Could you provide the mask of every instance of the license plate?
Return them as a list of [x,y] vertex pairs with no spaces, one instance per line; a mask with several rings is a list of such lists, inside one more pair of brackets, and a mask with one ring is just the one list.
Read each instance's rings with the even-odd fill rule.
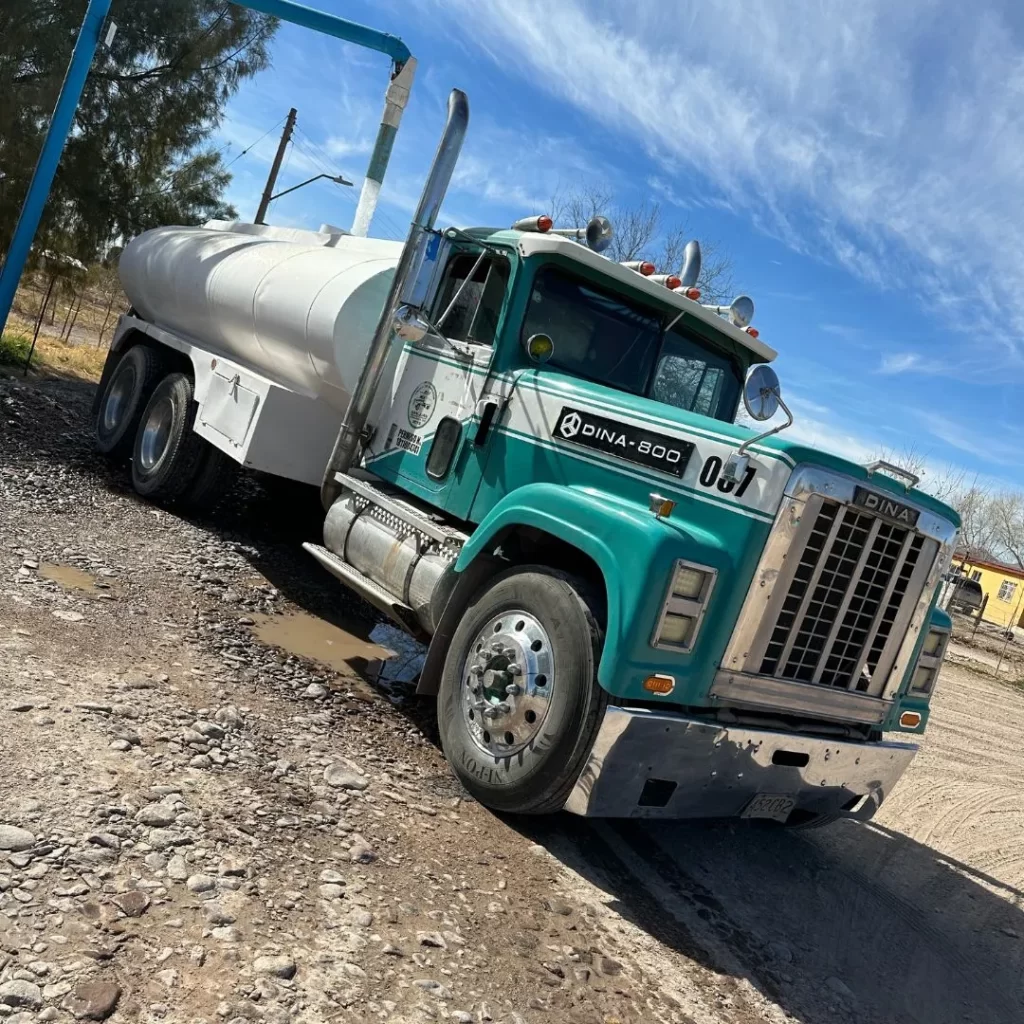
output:
[[767,794],[758,794],[745,807],[740,816],[744,818],[770,819],[784,822],[789,816],[796,804],[795,798],[783,795]]

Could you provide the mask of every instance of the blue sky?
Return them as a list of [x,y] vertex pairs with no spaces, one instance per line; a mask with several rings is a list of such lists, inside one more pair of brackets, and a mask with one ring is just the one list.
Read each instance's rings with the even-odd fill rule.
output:
[[[781,353],[775,365],[797,418],[792,435],[862,461],[884,449],[917,448],[934,480],[950,465],[1005,486],[1024,487],[1018,437],[1024,427],[1024,242],[1020,202],[1024,177],[1024,13],[993,2],[969,10],[950,2],[711,2],[575,0],[306,0],[311,4],[401,36],[420,62],[372,233],[402,238],[440,132],[448,90],[457,86],[470,94],[470,131],[442,217],[454,223],[506,226],[518,216],[545,211],[556,190],[582,181],[609,186],[626,203],[655,198],[697,238],[716,240],[733,258],[736,287],[754,297],[761,336]],[[383,104],[389,59],[285,24],[274,42],[272,67],[233,98],[216,140],[229,161],[297,107],[299,129],[278,186],[285,188],[323,170],[346,174],[356,189],[320,182],[274,203],[270,223],[349,226]],[[274,130],[235,163],[229,198],[251,219],[277,142]]]

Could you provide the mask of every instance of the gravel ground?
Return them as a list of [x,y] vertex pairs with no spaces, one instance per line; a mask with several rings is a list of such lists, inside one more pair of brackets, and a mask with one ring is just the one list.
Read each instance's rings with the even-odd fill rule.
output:
[[[0,377],[0,895],[0,1016],[10,1024],[76,1020],[326,1024],[333,1021],[666,1022],[843,1021],[1020,1022],[1024,1003],[1024,755],[1022,694],[959,666],[946,670],[926,748],[875,824],[802,835],[730,826],[595,824],[561,816],[523,824],[497,819],[459,792],[438,750],[430,706],[401,686],[366,682],[372,615],[305,556],[298,544],[318,532],[317,499],[278,501],[252,481],[213,520],[187,521],[136,500],[123,469],[111,470],[90,451],[87,384]],[[256,640],[261,623],[298,612],[345,627],[355,654],[330,669]]]

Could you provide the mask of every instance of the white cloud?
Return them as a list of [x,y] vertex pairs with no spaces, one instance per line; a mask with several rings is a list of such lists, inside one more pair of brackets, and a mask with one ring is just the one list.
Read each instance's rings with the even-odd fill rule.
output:
[[372,151],[374,143],[373,138],[344,138],[333,136],[327,139],[324,145],[326,152],[332,156],[340,158],[355,156],[369,155]]
[[882,374],[891,375],[905,373],[919,368],[922,363],[922,357],[916,353],[891,353],[883,356],[878,372]]
[[943,13],[932,0],[846,4],[712,4],[693,7],[685,18],[673,3],[621,5],[613,0],[562,0],[556,5],[543,0],[448,0],[432,13],[447,16],[456,29],[503,55],[503,64],[521,66],[524,76],[645,150],[664,169],[657,182],[683,180],[695,169],[711,183],[716,196],[673,193],[680,205],[717,199],[797,250],[831,260],[875,287],[907,290],[920,305],[969,332],[983,358],[969,372],[981,377],[1000,365],[1024,374],[1024,236],[1008,229],[1007,217],[1024,201],[1024,62],[1014,34],[991,7],[964,18],[953,4]]

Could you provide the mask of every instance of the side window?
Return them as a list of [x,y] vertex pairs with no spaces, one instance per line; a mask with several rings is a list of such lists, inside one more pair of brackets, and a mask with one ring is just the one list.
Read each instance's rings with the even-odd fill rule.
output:
[[[451,340],[489,345],[493,343],[509,277],[509,262],[503,258],[487,255],[477,264],[479,254],[466,253],[453,256],[448,263],[432,312],[431,319],[445,337]],[[442,323],[437,322],[450,307]]]

